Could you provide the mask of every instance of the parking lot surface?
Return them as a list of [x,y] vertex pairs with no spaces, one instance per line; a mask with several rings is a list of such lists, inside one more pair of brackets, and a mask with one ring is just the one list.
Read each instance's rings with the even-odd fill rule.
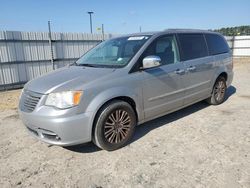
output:
[[67,148],[47,145],[29,136],[18,115],[16,107],[20,90],[0,92],[0,187],[151,187],[227,187],[250,187],[250,63],[239,62],[234,65],[235,75],[232,86],[228,89],[226,102],[218,106],[210,106],[202,102],[149,122],[137,127],[134,139],[128,146],[113,152],[102,151],[91,143]]

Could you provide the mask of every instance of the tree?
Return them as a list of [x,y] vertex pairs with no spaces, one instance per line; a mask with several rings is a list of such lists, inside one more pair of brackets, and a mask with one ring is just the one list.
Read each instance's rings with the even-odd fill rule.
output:
[[244,35],[250,35],[250,25],[246,26],[243,26],[231,27],[216,29],[212,31],[218,32],[224,35],[229,36]]

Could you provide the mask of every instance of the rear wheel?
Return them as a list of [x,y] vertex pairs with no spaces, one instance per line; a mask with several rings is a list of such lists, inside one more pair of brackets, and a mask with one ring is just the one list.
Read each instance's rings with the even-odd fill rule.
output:
[[214,85],[211,97],[209,97],[206,101],[210,104],[214,105],[218,105],[222,103],[223,101],[224,103],[226,91],[227,90],[226,81],[224,77],[220,76],[221,77],[218,77]]
[[133,136],[136,124],[136,116],[134,111],[132,107],[127,103],[123,101],[116,100],[104,106],[98,114],[94,132],[94,143],[99,147],[105,150],[111,151],[122,147],[126,145],[132,137]]

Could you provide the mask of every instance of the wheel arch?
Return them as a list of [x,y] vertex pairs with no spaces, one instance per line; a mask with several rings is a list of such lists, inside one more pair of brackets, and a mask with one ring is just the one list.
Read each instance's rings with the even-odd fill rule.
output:
[[228,76],[228,74],[224,71],[225,72],[221,72],[216,79],[216,80],[220,77],[224,77],[227,82]]
[[118,96],[114,97],[104,102],[99,108],[96,112],[94,116],[94,118],[92,124],[92,129],[91,134],[93,139],[94,134],[93,136],[95,128],[97,119],[99,114],[103,108],[113,101],[117,100],[119,101],[123,101],[129,104],[133,109],[135,113],[136,117],[136,121],[137,123],[139,119],[138,115],[138,111],[135,100],[132,98],[128,96]]
[[215,72],[210,84],[210,92],[211,94],[214,86],[214,84],[215,84],[217,79],[221,76],[225,78],[227,82],[228,78],[228,74],[224,68],[223,69],[221,68],[219,69]]

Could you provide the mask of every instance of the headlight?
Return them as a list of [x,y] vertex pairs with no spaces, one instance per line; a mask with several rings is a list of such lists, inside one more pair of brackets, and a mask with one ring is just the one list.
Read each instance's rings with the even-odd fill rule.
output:
[[48,96],[46,100],[45,105],[49,106],[53,106],[62,109],[69,108],[78,105],[80,103],[81,97],[83,92],[81,91],[64,91],[66,92],[50,93]]

